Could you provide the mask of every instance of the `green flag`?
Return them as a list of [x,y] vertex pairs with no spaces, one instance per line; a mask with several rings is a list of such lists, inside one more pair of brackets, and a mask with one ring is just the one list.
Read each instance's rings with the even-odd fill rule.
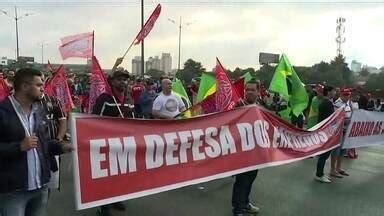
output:
[[197,98],[197,102],[199,102],[201,101],[208,96],[216,92],[216,77],[214,73],[208,72],[203,72],[201,77],[200,80],[199,88]]
[[246,83],[253,79],[254,78],[249,71],[242,76],[240,77],[243,78],[244,78],[245,83]]
[[308,102],[308,95],[304,86],[300,79],[294,70],[287,57],[284,53],[282,56],[269,86],[269,90],[277,92],[288,102],[293,114],[297,116],[302,113],[307,106]]
[[183,85],[181,81],[177,78],[175,78],[172,83],[172,92],[177,95],[181,97],[187,108],[191,107],[191,103]]

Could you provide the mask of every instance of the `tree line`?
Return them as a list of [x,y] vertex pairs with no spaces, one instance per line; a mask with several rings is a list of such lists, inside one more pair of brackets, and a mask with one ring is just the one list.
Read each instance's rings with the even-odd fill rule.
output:
[[[359,79],[365,81],[364,88],[372,93],[376,97],[384,97],[384,67],[382,67],[380,73],[369,73],[365,68],[359,73],[355,73],[350,70],[343,55],[337,56],[329,62],[322,61],[312,66],[293,66],[303,83],[308,84],[324,83],[330,85],[340,87],[346,86],[351,87],[357,87]],[[262,82],[265,86],[269,86],[269,84],[275,71],[277,65],[264,64],[257,70],[251,67],[242,69],[238,67],[233,70],[227,70],[229,77],[234,80],[238,79],[248,72],[254,77]],[[180,79],[187,85],[189,85],[192,79],[195,78],[200,77],[202,73],[206,71],[202,64],[192,59],[188,59],[184,64],[184,68],[177,72],[176,76]]]

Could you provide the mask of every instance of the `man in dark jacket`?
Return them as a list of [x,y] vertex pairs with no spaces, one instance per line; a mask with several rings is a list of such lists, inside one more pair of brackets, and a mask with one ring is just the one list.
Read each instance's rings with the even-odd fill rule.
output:
[[[258,173],[258,170],[255,170],[242,173],[235,176],[235,182],[233,186],[232,201],[233,212],[234,216],[241,216],[247,214],[255,214],[259,212],[259,208],[255,206],[250,202],[249,197],[252,187],[252,185]],[[246,84],[245,89],[244,101],[240,102],[239,106],[254,104],[261,104],[258,100],[259,96],[258,90],[259,88],[259,84],[256,80],[251,80]]]
[[127,71],[123,71],[119,70],[114,72],[108,79],[110,85],[112,89],[113,95],[106,93],[101,94],[96,100],[94,107],[92,109],[92,114],[95,114],[105,116],[118,117],[122,117],[121,114],[125,117],[131,117],[131,114],[129,108],[125,106],[126,97],[125,93],[127,88],[129,75]]
[[[320,104],[319,106],[318,115],[318,123],[319,123],[324,120],[330,116],[334,113],[334,105],[331,99],[335,96],[336,92],[334,88],[330,86],[325,86],[323,90],[323,99]],[[320,155],[318,159],[316,173],[315,180],[324,183],[331,183],[331,181],[330,177],[324,174],[324,168],[326,161],[329,157],[332,151],[333,150],[330,150]]]
[[49,139],[46,117],[39,103],[43,95],[43,81],[41,77],[41,72],[30,68],[25,68],[18,71],[15,76],[14,83],[15,93],[0,103],[0,211],[0,215],[4,216],[23,215],[45,215],[48,193],[47,184],[50,178],[50,159],[52,156],[71,151],[70,145],[64,145],[57,140]]
[[[105,93],[101,94],[96,100],[96,102],[92,110],[92,114],[114,117],[130,117],[128,110],[128,108],[124,106],[125,99],[126,97],[125,93],[127,88],[129,75],[127,71],[118,70],[118,71],[113,72],[109,78],[109,82],[112,89],[113,95]],[[125,207],[122,202],[113,203],[108,205],[104,205],[100,207],[100,211],[101,216],[110,216],[111,212],[110,209],[113,208],[120,211],[124,211]]]

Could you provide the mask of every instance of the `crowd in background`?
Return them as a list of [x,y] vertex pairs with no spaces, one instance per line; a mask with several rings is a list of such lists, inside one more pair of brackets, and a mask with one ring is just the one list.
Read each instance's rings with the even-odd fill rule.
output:
[[[108,81],[112,89],[112,95],[105,93],[99,95],[93,107],[89,108],[90,75],[67,74],[67,81],[74,106],[73,112],[89,113],[106,116],[152,119],[172,119],[188,108],[188,104],[180,97],[172,92],[172,80],[168,77],[164,76],[159,79],[133,77],[125,70],[114,70],[108,77]],[[51,76],[52,71],[45,75],[39,71],[31,69],[22,69],[16,73],[10,70],[2,74],[8,86],[12,91],[12,95],[0,104],[0,114],[8,118],[12,117],[11,121],[17,121],[17,116],[9,115],[4,110],[9,110],[10,102],[27,101],[26,105],[32,105],[38,100],[41,105],[41,114],[49,119],[49,137],[44,138],[54,140],[64,148],[54,154],[46,153],[44,161],[48,160],[46,167],[50,169],[52,177],[58,169],[57,162],[54,155],[72,151],[71,147],[63,145],[62,141],[66,138],[68,113],[63,111],[60,101],[52,96],[44,95],[43,83]],[[307,108],[301,114],[297,116],[290,113],[288,121],[300,128],[310,128],[330,116],[338,108],[343,107],[346,114],[344,132],[349,123],[353,110],[360,109],[383,112],[384,108],[380,99],[373,99],[369,93],[360,87],[353,88],[343,87],[339,88],[330,86],[324,84],[306,85],[309,100]],[[278,93],[268,92],[259,81],[253,79],[244,85],[244,99],[238,106],[257,104],[279,115],[290,105]],[[342,167],[342,157],[357,158],[357,152],[353,149],[346,152],[340,147],[320,155],[317,163],[315,180],[325,183],[331,183],[332,178],[342,178],[350,175]],[[257,170],[236,175],[233,191],[232,202],[234,215],[241,215],[245,213],[256,213],[260,210],[249,201],[249,196],[252,184],[257,175]],[[16,182],[14,188],[0,188],[4,192],[9,192],[13,197],[13,190],[25,190],[20,198],[6,202],[2,208],[5,216],[12,214],[27,206],[18,209],[12,208],[22,199],[27,199],[26,203],[34,199],[30,191],[38,191],[44,201],[41,205],[46,206],[48,190],[46,186],[40,183],[23,189]],[[42,138],[43,134],[35,135],[31,134],[25,138],[18,135],[5,140],[0,140],[0,144],[16,138],[17,143],[21,140],[27,144],[23,151],[28,152],[28,160],[42,161],[35,155],[39,152],[36,142]],[[200,80],[194,78],[186,88],[192,104],[196,104]],[[111,208],[124,211],[125,207],[121,202],[100,206],[100,215],[109,215]],[[7,163],[11,166],[22,163],[26,159],[18,155],[20,161],[2,159],[2,163]],[[331,155],[331,167],[329,175],[324,173],[325,162]],[[33,174],[33,177],[44,180],[45,184],[48,180],[48,174]],[[5,124],[0,126],[3,131],[8,126]],[[32,81],[37,83],[38,87],[31,86]],[[10,149],[6,150],[10,155],[15,154]],[[23,173],[24,179],[31,173]],[[11,175],[19,176],[12,171]],[[36,91],[33,96],[31,91]],[[31,79],[37,76],[39,79]],[[37,121],[30,124],[38,124]],[[3,165],[1,169],[7,169]],[[39,212],[44,211],[40,207]]]

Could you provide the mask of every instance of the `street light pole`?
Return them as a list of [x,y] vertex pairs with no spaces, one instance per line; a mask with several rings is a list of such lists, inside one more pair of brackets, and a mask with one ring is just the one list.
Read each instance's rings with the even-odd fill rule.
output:
[[[194,22],[189,22],[184,25],[182,25],[182,17],[180,16],[179,24],[178,28],[179,26],[179,33],[178,50],[178,72],[180,71],[181,63],[181,40],[182,28],[185,26],[187,26],[193,23]],[[176,24],[175,20],[168,18],[169,21],[175,24]]]
[[9,15],[7,11],[0,10],[2,13],[10,17],[15,20],[15,25],[16,41],[16,61],[19,57],[19,43],[18,26],[18,21],[23,17],[29,16],[33,14],[32,13],[28,13],[21,15],[23,16],[18,16],[17,12],[17,8],[15,5],[14,9],[15,11],[15,15],[13,16]]
[[[144,37],[141,42],[141,77],[144,78],[145,67],[144,56]],[[141,29],[143,29],[144,25],[144,0],[141,0]]]
[[15,15],[14,20],[15,18],[16,33],[16,50],[17,54],[16,55],[17,59],[15,60],[18,60],[19,56],[19,46],[18,31],[18,17],[17,12],[17,8],[15,5]]
[[179,37],[178,52],[178,73],[180,70],[180,65],[181,49],[181,38],[182,22],[182,18],[180,15],[179,30]]
[[41,64],[44,64],[44,48],[45,48],[52,43],[57,42],[55,41],[51,41],[49,42],[45,42],[47,43],[41,42],[41,45],[40,43],[37,45],[41,46]]

